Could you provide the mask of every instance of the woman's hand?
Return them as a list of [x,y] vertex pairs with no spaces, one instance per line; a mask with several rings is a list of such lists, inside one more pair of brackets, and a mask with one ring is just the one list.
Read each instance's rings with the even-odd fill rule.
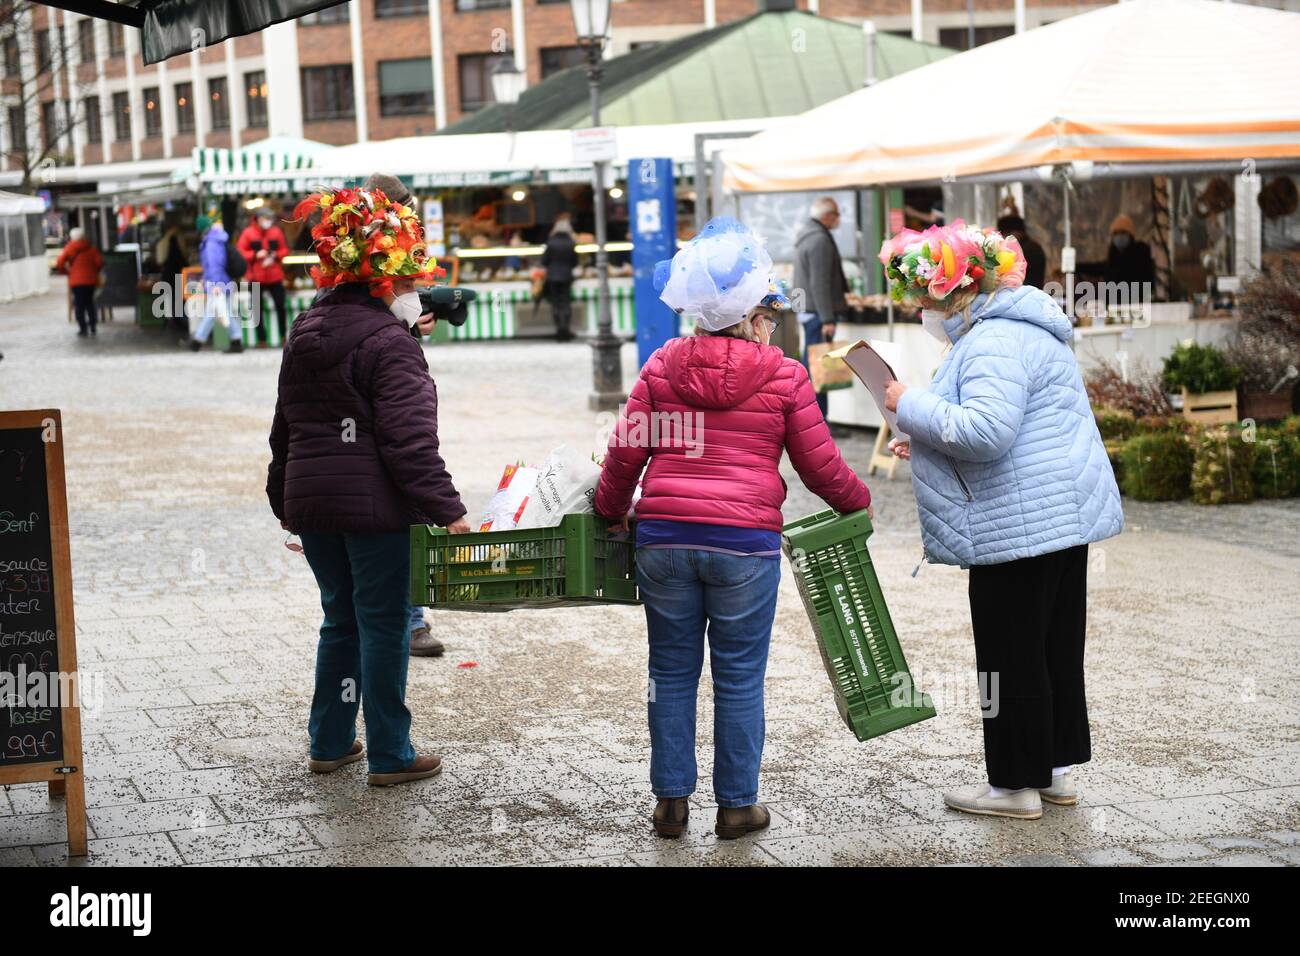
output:
[[899,381],[895,380],[888,384],[885,395],[885,405],[886,409],[892,412],[896,412],[898,407],[899,400],[908,387]]
[[888,447],[894,456],[902,460],[910,460],[910,441],[904,441],[894,438],[889,441]]
[[425,313],[419,317],[417,324],[420,334],[426,336],[432,334],[437,320],[436,316],[431,313]]
[[448,532],[454,534],[461,534],[470,533],[472,530],[465,516],[462,516],[445,527]]

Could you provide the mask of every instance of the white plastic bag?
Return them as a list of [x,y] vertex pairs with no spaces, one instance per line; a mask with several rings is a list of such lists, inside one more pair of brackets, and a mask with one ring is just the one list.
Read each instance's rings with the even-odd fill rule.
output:
[[595,491],[601,472],[600,466],[589,457],[566,446],[560,446],[551,452],[538,471],[535,485],[516,526],[520,528],[549,527],[559,526],[565,514],[593,513]]
[[497,490],[488,501],[478,531],[496,531],[509,530],[516,527],[533,491],[538,475],[538,469],[514,465],[505,468]]

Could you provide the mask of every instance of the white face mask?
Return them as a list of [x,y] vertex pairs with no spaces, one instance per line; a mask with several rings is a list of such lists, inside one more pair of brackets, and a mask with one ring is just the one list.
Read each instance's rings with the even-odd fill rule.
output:
[[417,290],[396,296],[389,308],[394,315],[412,328],[416,325],[422,313],[422,308]]
[[925,309],[921,311],[921,317],[924,330],[937,340],[946,345],[951,341],[944,327],[946,316],[943,311]]

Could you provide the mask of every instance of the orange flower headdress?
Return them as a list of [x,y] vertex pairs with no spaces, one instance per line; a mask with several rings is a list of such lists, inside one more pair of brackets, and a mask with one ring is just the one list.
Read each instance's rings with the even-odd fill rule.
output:
[[303,200],[295,209],[295,219],[302,219],[319,211],[321,222],[312,228],[313,246],[321,262],[310,271],[318,287],[327,288],[343,283],[368,282],[374,294],[390,293],[393,279],[410,279],[427,283],[447,275],[426,252],[423,225],[413,209],[389,199],[382,191],[357,188],[314,193]]

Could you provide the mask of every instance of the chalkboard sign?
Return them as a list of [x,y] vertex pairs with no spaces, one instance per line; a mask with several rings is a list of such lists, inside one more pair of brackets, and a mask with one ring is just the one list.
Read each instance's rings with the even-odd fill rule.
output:
[[103,271],[104,284],[97,294],[100,307],[128,307],[135,309],[137,302],[137,288],[140,277],[136,252],[103,252]]
[[66,795],[70,855],[85,854],[85,811],[76,656],[61,417],[57,410],[0,412],[0,784],[48,782],[51,795]]

